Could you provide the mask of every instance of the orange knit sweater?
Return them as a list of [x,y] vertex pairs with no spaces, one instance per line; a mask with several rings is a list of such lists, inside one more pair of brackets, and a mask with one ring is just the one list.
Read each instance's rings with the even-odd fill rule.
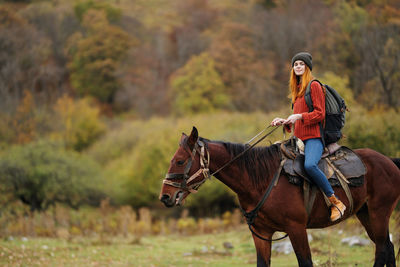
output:
[[313,138],[320,138],[321,136],[319,123],[325,119],[325,95],[323,89],[319,83],[315,81],[311,83],[311,96],[314,109],[312,112],[310,112],[303,96],[296,99],[293,108],[293,114],[302,114],[302,119],[296,121],[294,128],[295,128],[294,133],[295,136],[303,141]]

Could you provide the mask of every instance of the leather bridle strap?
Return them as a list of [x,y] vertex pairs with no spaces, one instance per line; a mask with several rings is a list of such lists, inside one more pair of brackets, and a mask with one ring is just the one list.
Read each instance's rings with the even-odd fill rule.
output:
[[[198,140],[195,144],[188,162],[185,168],[184,173],[167,173],[165,178],[162,183],[165,184],[182,189],[189,192],[196,193],[198,188],[204,183],[206,179],[210,177],[209,167],[210,157],[209,151],[205,148],[205,144],[202,141]],[[200,156],[200,169],[195,173],[189,177],[188,174],[191,168],[193,160],[195,157],[196,152],[198,152]],[[201,175],[202,173],[204,177],[201,181],[192,184],[188,186],[189,183]],[[181,183],[170,181],[170,179],[183,179]],[[207,154],[207,159],[205,155],[205,154]]]

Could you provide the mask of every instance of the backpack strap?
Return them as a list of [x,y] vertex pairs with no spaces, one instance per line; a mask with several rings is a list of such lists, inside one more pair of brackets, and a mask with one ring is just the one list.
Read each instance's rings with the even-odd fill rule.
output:
[[311,96],[311,85],[314,81],[318,82],[321,85],[322,89],[324,85],[318,80],[316,79],[310,81],[306,88],[306,91],[304,97],[305,97],[305,101],[309,109],[309,112],[312,112],[314,109]]
[[[319,80],[315,79],[313,80],[311,80],[307,86],[306,89],[305,96],[304,94],[305,101],[309,109],[309,112],[312,112],[314,109],[311,96],[311,86],[312,82],[316,81],[317,82],[321,85],[322,91],[324,87],[324,86]],[[324,149],[326,147],[324,135],[324,127],[322,122],[319,122],[320,128],[321,137]]]

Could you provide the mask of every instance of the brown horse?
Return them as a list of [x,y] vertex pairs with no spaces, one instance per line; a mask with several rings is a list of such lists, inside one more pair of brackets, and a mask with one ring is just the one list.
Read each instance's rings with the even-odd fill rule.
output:
[[[353,213],[345,212],[342,220],[346,219],[355,214],[365,228],[369,236],[376,246],[374,266],[395,266],[394,246],[389,238],[389,218],[397,203],[400,198],[400,171],[393,161],[399,163],[398,159],[391,159],[371,149],[359,149],[355,151],[363,161],[367,169],[364,185],[357,187],[352,187],[351,191],[354,201]],[[262,206],[253,225],[256,232],[261,236],[271,239],[274,232],[278,231],[287,233],[296,254],[299,266],[312,266],[312,260],[306,232],[306,228],[324,228],[339,222],[330,222],[329,211],[321,193],[319,191],[310,215],[308,217],[304,204],[302,188],[289,183],[282,174],[276,186],[272,190],[268,199]],[[172,159],[160,193],[160,200],[168,207],[182,204],[185,198],[192,192],[196,191],[205,180],[210,172],[214,172],[246,149],[247,145],[212,141],[198,137],[198,130],[194,127],[190,136],[182,135],[179,147]],[[279,168],[282,156],[279,145],[272,145],[268,147],[254,147],[217,173],[215,177],[230,188],[237,194],[241,207],[246,211],[252,210],[263,196],[272,178]],[[270,266],[271,248],[271,242],[262,240],[253,233],[253,237],[257,254],[257,266]],[[348,206],[349,202],[342,188],[335,190],[335,194]]]

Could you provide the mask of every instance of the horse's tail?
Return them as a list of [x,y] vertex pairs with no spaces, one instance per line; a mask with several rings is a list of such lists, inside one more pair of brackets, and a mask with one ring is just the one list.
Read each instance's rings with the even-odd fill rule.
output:
[[400,169],[400,158],[391,158],[392,161],[396,164],[399,169]]

